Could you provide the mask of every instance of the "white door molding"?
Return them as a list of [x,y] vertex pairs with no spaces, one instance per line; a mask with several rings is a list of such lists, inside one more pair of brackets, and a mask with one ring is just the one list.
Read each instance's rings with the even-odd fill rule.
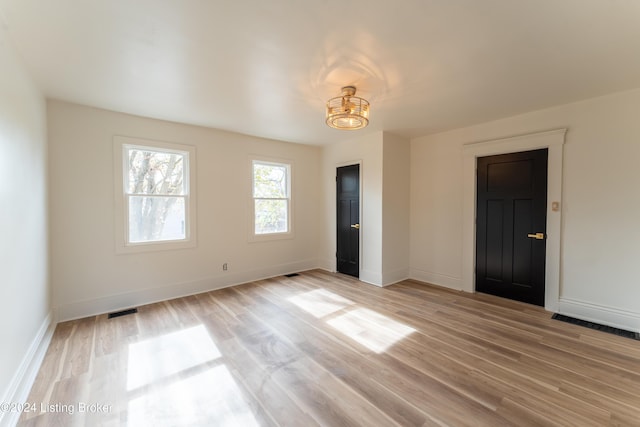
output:
[[[560,295],[560,270],[562,185],[563,148],[567,128],[548,131],[495,140],[472,143],[463,146],[462,150],[463,172],[462,265],[462,290],[469,292],[475,292],[475,264],[476,252],[475,248],[476,228],[476,159],[479,157],[548,148],[547,229],[545,279],[545,309],[553,312],[557,311]],[[552,208],[554,202],[558,203],[559,209],[553,212]]]

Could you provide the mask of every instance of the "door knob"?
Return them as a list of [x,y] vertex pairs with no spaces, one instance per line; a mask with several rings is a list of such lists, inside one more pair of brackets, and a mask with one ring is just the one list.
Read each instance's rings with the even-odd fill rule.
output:
[[360,224],[358,223],[359,224],[354,224],[350,225],[351,228],[360,229]]
[[527,237],[539,240],[543,240],[545,237],[544,233],[537,232],[539,233],[532,234],[528,234]]

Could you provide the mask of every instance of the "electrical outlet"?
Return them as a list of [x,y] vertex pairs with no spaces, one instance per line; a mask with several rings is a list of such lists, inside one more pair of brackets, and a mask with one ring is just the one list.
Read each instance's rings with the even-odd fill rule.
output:
[[224,263],[222,267],[223,271],[227,271],[228,269],[228,264],[226,263]]

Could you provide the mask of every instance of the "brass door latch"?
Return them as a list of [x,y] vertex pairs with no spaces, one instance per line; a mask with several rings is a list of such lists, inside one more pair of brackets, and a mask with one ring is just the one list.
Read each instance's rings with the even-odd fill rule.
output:
[[539,233],[532,234],[528,234],[527,237],[539,240],[543,240],[545,237],[544,233],[537,232]]

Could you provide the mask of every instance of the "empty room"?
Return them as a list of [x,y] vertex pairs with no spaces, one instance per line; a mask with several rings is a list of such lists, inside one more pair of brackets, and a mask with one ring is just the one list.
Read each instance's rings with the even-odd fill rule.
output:
[[2,271],[0,317],[0,426],[519,426],[640,426],[640,119],[640,2],[633,0],[460,0],[344,1],[0,0],[0,247]]

